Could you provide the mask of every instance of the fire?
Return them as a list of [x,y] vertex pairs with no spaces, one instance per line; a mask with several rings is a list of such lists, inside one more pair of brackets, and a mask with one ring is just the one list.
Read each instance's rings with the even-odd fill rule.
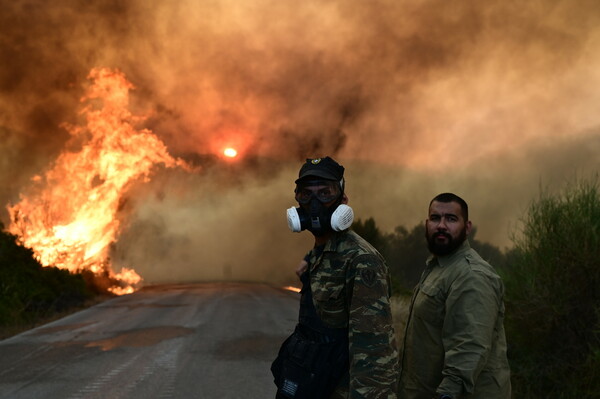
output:
[[233,148],[229,147],[229,148],[224,149],[223,153],[226,157],[231,158],[232,158],[236,157],[238,153],[236,152],[238,151]]
[[88,77],[92,82],[81,101],[85,104],[82,111],[86,118],[86,126],[65,126],[71,135],[75,151],[64,151],[45,174],[34,179],[28,195],[21,194],[19,204],[7,206],[11,221],[8,230],[19,237],[22,244],[32,249],[43,266],[55,266],[75,272],[88,270],[99,276],[108,277],[112,284],[109,290],[118,295],[133,292],[142,279],[134,270],[125,268],[116,274],[110,267],[109,247],[117,238],[120,226],[117,212],[121,201],[129,186],[136,181],[148,179],[154,166],[161,164],[167,167],[185,167],[183,161],[171,157],[163,143],[150,131],[145,129],[137,130],[134,125],[144,118],[132,115],[128,109],[129,90],[134,88],[121,72],[107,69],[93,69]]

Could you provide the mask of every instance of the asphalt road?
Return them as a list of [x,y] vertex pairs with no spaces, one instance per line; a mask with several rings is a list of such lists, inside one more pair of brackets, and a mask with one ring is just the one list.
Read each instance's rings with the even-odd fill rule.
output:
[[112,299],[59,320],[0,342],[0,399],[151,399],[223,398],[266,399],[276,397],[270,367],[281,343],[292,330],[297,320],[299,294],[265,285],[225,283],[215,284],[173,285],[148,288],[133,294]]

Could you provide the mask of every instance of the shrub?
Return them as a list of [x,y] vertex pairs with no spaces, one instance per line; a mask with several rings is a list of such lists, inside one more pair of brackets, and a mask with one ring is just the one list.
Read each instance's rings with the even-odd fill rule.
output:
[[57,312],[61,312],[69,308],[82,305],[91,295],[81,274],[72,274],[67,271],[52,267],[44,267],[35,259],[31,250],[16,243],[16,236],[0,231],[0,327],[9,327],[33,325],[41,318],[49,317]]
[[535,398],[551,396],[558,398],[600,398],[600,196],[597,179],[577,182],[556,195],[544,193],[530,205],[519,235],[513,239],[516,248],[509,255],[509,267],[504,269],[507,309],[506,324],[513,377],[514,398]]

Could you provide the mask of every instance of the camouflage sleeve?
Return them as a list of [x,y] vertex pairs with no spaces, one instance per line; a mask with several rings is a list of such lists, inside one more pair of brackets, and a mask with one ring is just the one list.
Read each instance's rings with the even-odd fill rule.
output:
[[369,399],[396,398],[398,374],[398,354],[392,321],[389,294],[389,284],[387,267],[382,259],[373,254],[363,254],[354,259],[349,270],[349,285],[351,289],[349,316],[350,374],[350,398],[361,399]]

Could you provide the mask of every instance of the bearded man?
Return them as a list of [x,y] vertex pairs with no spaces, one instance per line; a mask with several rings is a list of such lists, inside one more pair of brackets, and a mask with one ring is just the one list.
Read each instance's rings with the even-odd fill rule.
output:
[[402,351],[399,397],[405,399],[511,399],[510,373],[504,327],[504,286],[496,271],[471,248],[468,239],[472,226],[469,220],[467,203],[455,194],[443,192],[430,201],[428,217],[425,223],[427,244],[431,254],[420,280],[413,293]]

